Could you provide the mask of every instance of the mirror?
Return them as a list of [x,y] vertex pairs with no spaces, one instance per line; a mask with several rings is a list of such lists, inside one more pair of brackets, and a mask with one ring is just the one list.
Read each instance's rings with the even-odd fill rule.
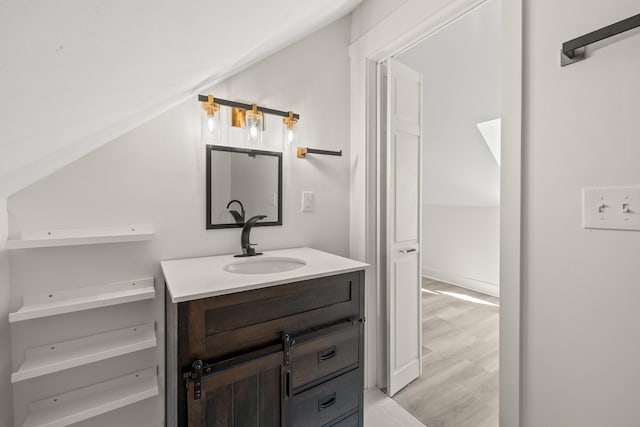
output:
[[206,153],[207,173],[206,181],[207,229],[231,228],[242,227],[245,221],[256,215],[268,215],[265,219],[257,223],[256,226],[282,225],[282,153],[276,152],[211,145],[207,145]]

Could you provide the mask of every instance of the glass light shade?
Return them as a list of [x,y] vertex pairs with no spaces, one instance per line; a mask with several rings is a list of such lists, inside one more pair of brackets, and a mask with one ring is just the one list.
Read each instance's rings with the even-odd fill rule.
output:
[[289,111],[287,116],[282,119],[283,124],[283,128],[282,139],[283,150],[295,151],[296,147],[299,143],[299,126],[297,125],[298,119],[295,118],[293,112]]
[[286,150],[295,151],[296,147],[299,143],[299,125],[295,124],[296,125],[291,126],[284,122],[283,127],[282,137],[283,149]]
[[247,110],[245,119],[246,121],[247,143],[255,145],[262,145],[263,129],[263,113],[253,110]]
[[205,114],[202,115],[202,123],[201,127],[202,131],[202,139],[205,144],[212,145],[219,145],[221,141],[221,134],[220,115],[219,111],[213,115]]

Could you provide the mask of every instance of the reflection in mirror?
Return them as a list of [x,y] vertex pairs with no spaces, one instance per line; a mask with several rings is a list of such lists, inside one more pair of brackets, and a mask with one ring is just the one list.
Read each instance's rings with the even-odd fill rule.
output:
[[243,227],[245,221],[256,215],[267,215],[265,219],[255,226],[282,225],[282,153],[222,146],[208,145],[206,153],[207,169],[207,229]]

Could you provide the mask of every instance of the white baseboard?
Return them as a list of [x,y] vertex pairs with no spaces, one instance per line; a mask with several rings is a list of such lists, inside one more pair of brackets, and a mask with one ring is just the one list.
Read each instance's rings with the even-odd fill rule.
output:
[[485,294],[496,297],[499,297],[499,285],[497,284],[486,282],[463,276],[431,269],[423,268],[422,273],[423,277],[447,283],[467,289]]

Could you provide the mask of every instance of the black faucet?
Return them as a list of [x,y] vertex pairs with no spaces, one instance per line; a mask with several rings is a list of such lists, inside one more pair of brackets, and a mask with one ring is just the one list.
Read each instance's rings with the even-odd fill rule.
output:
[[235,257],[246,257],[253,256],[262,255],[262,253],[256,253],[255,250],[250,242],[250,233],[252,228],[258,221],[263,219],[267,217],[266,215],[256,215],[246,221],[242,229],[241,240],[242,254],[235,255]]
[[238,200],[233,199],[235,200],[231,200],[227,205],[226,208],[229,209],[230,205],[234,203],[236,203],[240,205],[241,212],[239,214],[237,211],[233,210],[229,210],[230,214],[234,217],[234,219],[237,224],[241,224],[244,223],[245,215],[245,211],[242,203]]

